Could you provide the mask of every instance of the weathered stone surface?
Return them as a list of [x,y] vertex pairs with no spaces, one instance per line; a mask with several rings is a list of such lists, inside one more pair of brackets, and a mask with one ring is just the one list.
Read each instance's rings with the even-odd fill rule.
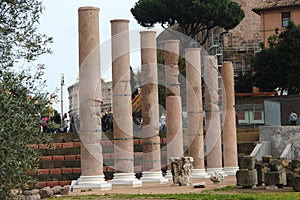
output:
[[292,172],[288,170],[287,169],[286,174],[287,186],[290,187],[292,187],[294,184],[294,180],[295,174]]
[[237,185],[245,187],[252,187],[257,185],[258,183],[257,174],[257,170],[255,169],[250,170],[246,169],[242,169],[238,171],[237,171],[236,175],[237,181]]
[[30,190],[28,194],[31,195],[35,195],[39,194],[39,190],[37,189],[34,189]]
[[267,167],[262,167],[264,168],[256,168],[257,171],[258,185],[263,185],[261,184],[265,183],[265,179],[264,174],[265,173],[269,170],[268,169]]
[[101,89],[100,51],[99,26],[99,8],[93,7],[80,7],[78,11],[79,51],[79,80],[80,78],[79,90],[80,136],[81,141],[83,145],[81,145],[81,170],[83,176],[103,175],[103,166],[102,147],[100,143],[101,133],[97,131],[101,129],[101,123],[100,118],[101,110],[100,106],[102,98]]
[[230,45],[229,41],[232,41],[233,44],[243,44],[260,39],[260,16],[253,12],[252,8],[256,7],[263,1],[259,0],[250,0],[252,1],[246,0],[233,0],[236,2],[240,4],[245,13],[245,17],[240,23],[240,24],[233,29],[228,32],[230,33],[226,35],[226,40]]
[[293,187],[294,191],[300,192],[300,175],[296,176],[294,176],[294,179],[292,187]]
[[240,169],[248,169],[250,170],[255,168],[255,157],[253,156],[241,156],[243,157],[239,157],[238,160],[239,165]]
[[178,184],[181,186],[190,186],[192,183],[192,176],[191,178],[193,166],[192,161],[193,163],[193,158],[191,157],[182,157],[180,158],[172,158],[170,159],[171,165],[171,170],[173,178],[173,182],[174,184]]
[[70,186],[68,185],[65,186],[60,189],[60,194],[63,195],[68,195],[70,191]]
[[279,171],[270,171],[265,173],[265,184],[268,185],[273,185],[280,186],[287,185],[286,172],[284,168],[283,170]]
[[36,194],[34,195],[26,196],[26,200],[40,200],[41,198],[42,197],[38,194]]
[[219,98],[218,89],[219,91],[218,82],[218,75],[219,73],[217,60],[215,56],[204,56],[204,71],[205,93],[205,118],[206,116],[205,126],[206,134],[205,139],[206,143],[207,165],[207,171],[212,170],[222,170],[223,166],[222,165],[222,152],[221,141],[222,135],[221,137],[220,117],[220,113],[218,104]]
[[211,175],[210,180],[214,183],[218,183],[224,180],[224,178],[222,174],[218,172],[213,172],[215,173]]
[[[260,141],[270,141],[272,145],[271,146],[271,155],[274,157],[280,157],[287,144],[295,144],[295,141],[298,141],[298,138],[300,138],[300,126],[260,126],[259,129],[259,133]],[[300,155],[299,157],[297,157],[296,148],[294,152],[295,153],[294,158],[292,156],[292,159],[300,159]]]
[[299,168],[300,168],[300,160],[292,160],[290,163],[290,167],[294,169]]
[[53,192],[54,195],[59,194],[60,194],[60,190],[63,188],[60,186],[55,186],[52,188]]
[[186,68],[186,78],[187,100],[187,124],[188,130],[187,128],[188,134],[188,155],[194,157],[194,164],[193,162],[194,170],[197,169],[205,170],[204,159],[204,149],[203,126],[203,110],[202,100],[201,65],[201,48],[189,48],[185,50]]
[[280,160],[276,159],[271,159],[269,163],[270,170],[273,171],[279,171],[283,169],[284,169],[284,168]]
[[235,99],[234,88],[234,72],[232,62],[223,62],[221,71],[223,83],[222,92],[222,105],[223,113],[222,111],[223,121],[223,155],[224,158],[223,161],[225,173],[227,168],[236,168],[236,170],[230,172],[233,173],[238,170],[237,142],[236,123]]
[[46,198],[53,197],[54,194],[52,189],[49,187],[45,187],[41,189],[39,193],[41,198]]

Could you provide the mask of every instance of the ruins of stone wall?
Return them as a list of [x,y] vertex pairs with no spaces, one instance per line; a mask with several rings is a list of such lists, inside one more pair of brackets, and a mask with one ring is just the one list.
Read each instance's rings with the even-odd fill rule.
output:
[[[292,144],[296,146],[300,144],[300,126],[260,126],[259,129],[259,139],[261,142],[266,141],[270,141],[272,145],[271,146],[271,156],[279,158],[285,148],[287,144]],[[300,148],[294,150],[295,159],[300,159]]]

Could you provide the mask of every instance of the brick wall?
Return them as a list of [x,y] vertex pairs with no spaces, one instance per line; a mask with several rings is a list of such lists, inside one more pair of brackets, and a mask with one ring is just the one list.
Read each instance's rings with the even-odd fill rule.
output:
[[[31,145],[32,148],[35,148],[40,150],[42,154],[38,171],[34,172],[35,171],[28,172],[30,175],[34,176],[38,179],[40,187],[50,186],[51,187],[58,185],[64,186],[65,185],[70,185],[71,181],[79,178],[81,174],[80,151],[80,140],[78,134],[74,133],[69,134],[63,133],[53,134],[53,141],[50,145],[36,144]],[[104,133],[101,141],[103,153],[103,172],[107,180],[108,179],[112,179],[114,171],[114,158],[113,133]],[[239,154],[249,154],[254,147],[256,142],[258,139],[258,130],[246,130],[238,131],[238,148]],[[143,161],[143,139],[134,139],[134,170],[137,177],[141,176]],[[166,170],[167,157],[166,146],[166,137],[164,133],[161,133],[161,161],[162,171]]]

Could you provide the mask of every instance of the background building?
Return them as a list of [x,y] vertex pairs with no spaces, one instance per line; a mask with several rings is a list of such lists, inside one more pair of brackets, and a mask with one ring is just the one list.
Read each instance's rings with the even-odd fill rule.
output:
[[253,9],[253,10],[256,14],[260,16],[260,20],[261,24],[260,29],[261,34],[261,38],[263,42],[266,47],[268,46],[268,39],[271,35],[275,34],[275,31],[282,32],[288,24],[289,20],[293,21],[296,25],[300,24],[300,0],[274,0],[272,1],[266,1],[261,5],[257,7],[256,5]]

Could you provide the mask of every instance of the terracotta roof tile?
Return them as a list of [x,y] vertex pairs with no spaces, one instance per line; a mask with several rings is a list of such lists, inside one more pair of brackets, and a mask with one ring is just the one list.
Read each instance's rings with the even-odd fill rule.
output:
[[252,9],[252,11],[253,11],[258,14],[260,13],[260,11],[266,10],[270,10],[279,8],[296,7],[300,7],[300,0],[264,0],[263,4],[262,2],[258,7]]

